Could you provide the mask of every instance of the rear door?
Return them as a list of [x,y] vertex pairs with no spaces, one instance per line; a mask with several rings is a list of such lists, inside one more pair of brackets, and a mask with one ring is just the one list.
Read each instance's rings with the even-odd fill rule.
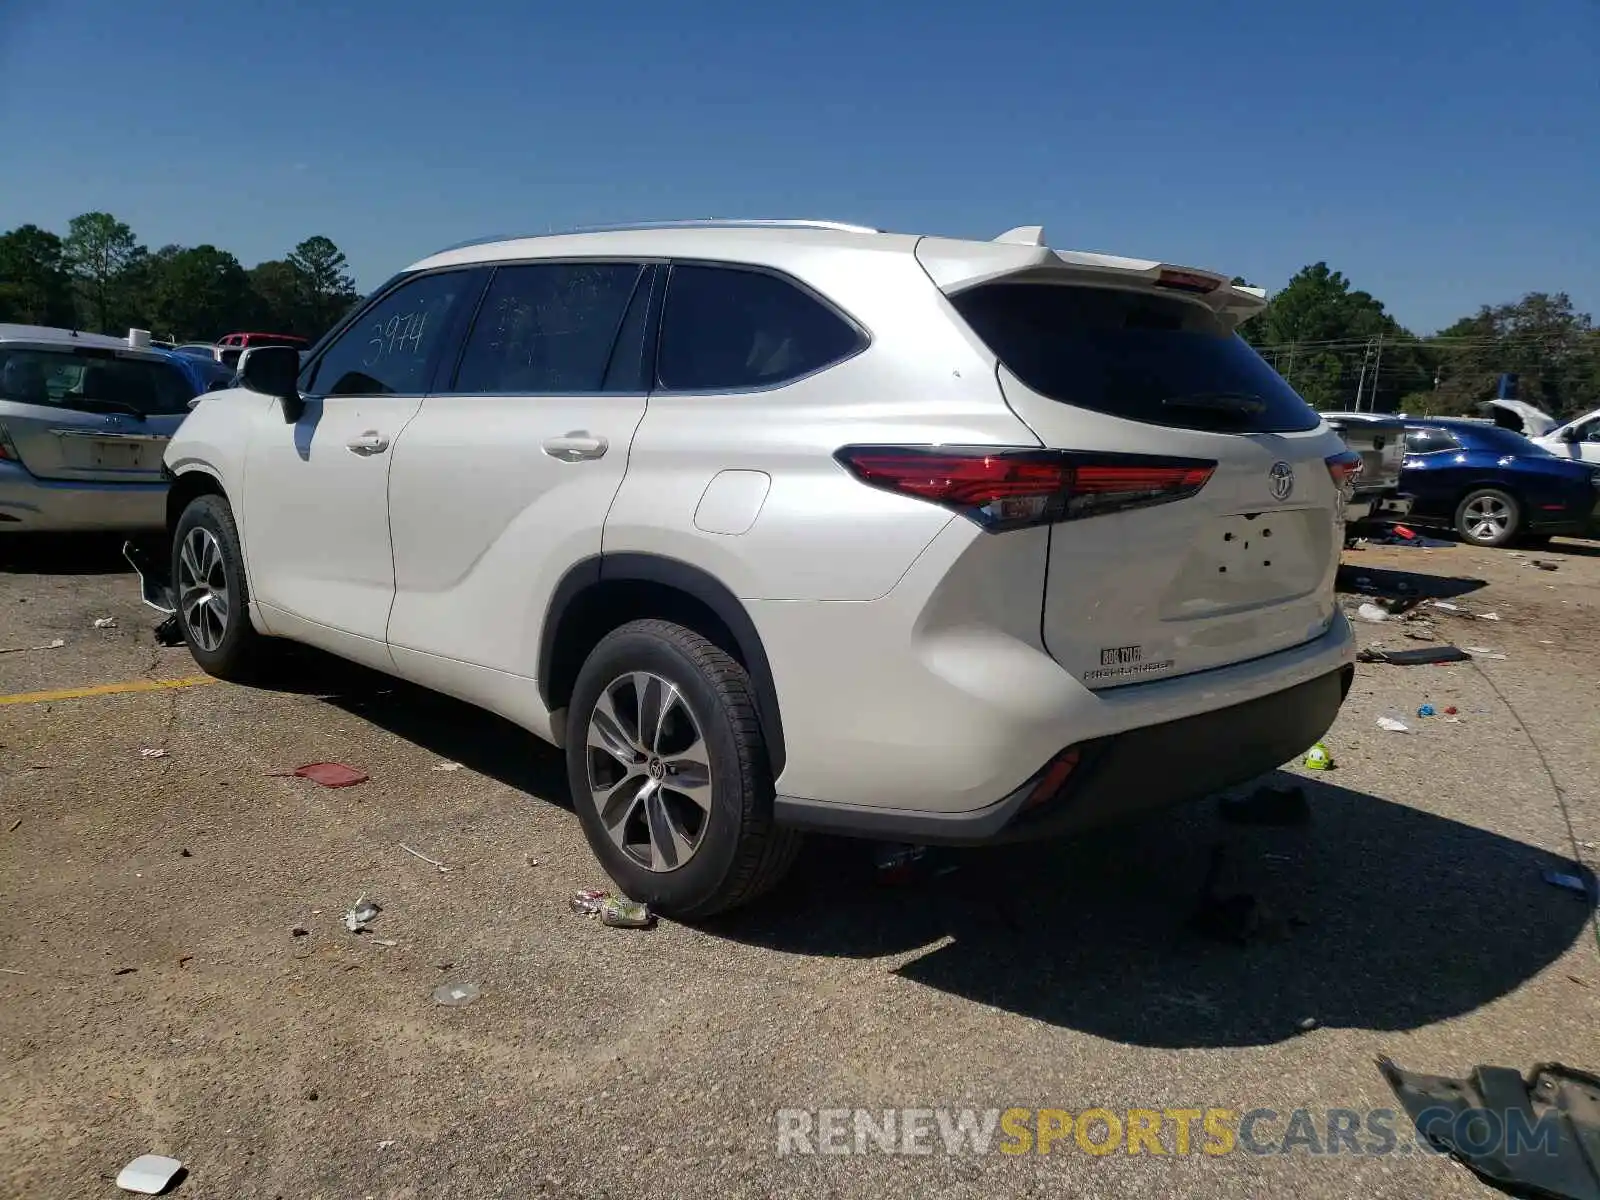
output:
[[396,447],[389,488],[396,590],[387,636],[398,657],[404,650],[528,677],[536,675],[540,619],[560,578],[572,564],[599,554],[606,515],[626,473],[630,444],[645,411],[648,391],[645,348],[658,269],[639,260],[508,263],[496,269],[466,339],[458,367],[435,394],[427,396]]
[[25,468],[37,478],[61,481],[159,483],[163,455],[168,441],[186,414],[195,389],[183,372],[159,356],[108,347],[74,347],[45,343],[0,343],[0,429]]
[[[1102,270],[1087,284],[1069,270],[978,284],[950,297],[955,308],[1000,360],[999,382],[1007,402],[1047,447],[1084,453],[1080,485],[1096,494],[1083,516],[1052,525],[1042,633],[1052,655],[1093,689],[1130,684],[1241,662],[1304,643],[1325,632],[1334,615],[1333,583],[1343,533],[1343,499],[1327,460],[1348,453],[1339,438],[1234,331],[1232,315],[1203,295],[1225,282],[1174,271],[1181,290],[1153,286],[1147,277],[1111,284]],[[1165,463],[1191,463],[1197,473],[1176,489]],[[1157,488],[1140,473],[1153,464]]]

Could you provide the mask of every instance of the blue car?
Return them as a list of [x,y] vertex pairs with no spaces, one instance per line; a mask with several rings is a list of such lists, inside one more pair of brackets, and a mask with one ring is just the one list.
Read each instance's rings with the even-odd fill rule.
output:
[[1410,520],[1418,524],[1452,528],[1468,543],[1497,548],[1520,538],[1543,538],[1555,535],[1586,536],[1595,518],[1600,497],[1600,468],[1550,453],[1521,435],[1489,423],[1446,418],[1407,418],[1406,451],[1400,482],[1401,491],[1414,497]]

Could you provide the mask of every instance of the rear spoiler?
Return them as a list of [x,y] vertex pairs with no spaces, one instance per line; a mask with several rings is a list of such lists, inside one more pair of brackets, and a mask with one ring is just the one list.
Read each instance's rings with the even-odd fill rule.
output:
[[1039,281],[1062,272],[1089,283],[1126,287],[1159,288],[1199,301],[1236,325],[1263,309],[1267,302],[1265,289],[1230,283],[1229,278],[1207,270],[1161,262],[1091,252],[1054,250],[1045,245],[1042,226],[1027,226],[1008,231],[992,242],[977,242],[928,237],[918,239],[915,256],[941,291],[950,296],[1002,278],[1017,277],[1017,282]]

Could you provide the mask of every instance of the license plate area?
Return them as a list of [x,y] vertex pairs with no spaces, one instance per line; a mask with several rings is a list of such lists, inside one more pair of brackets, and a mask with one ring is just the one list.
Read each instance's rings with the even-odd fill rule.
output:
[[1333,535],[1333,515],[1321,510],[1292,509],[1219,517],[1198,536],[1182,568],[1162,600],[1162,618],[1182,620],[1238,612],[1295,599],[1315,589],[1324,575]]
[[91,461],[88,465],[99,470],[118,470],[131,471],[144,469],[146,448],[149,443],[142,440],[104,439],[92,439],[89,444]]

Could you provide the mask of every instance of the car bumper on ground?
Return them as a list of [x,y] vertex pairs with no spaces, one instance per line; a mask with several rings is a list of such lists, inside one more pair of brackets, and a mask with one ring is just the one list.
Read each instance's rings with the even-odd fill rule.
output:
[[0,463],[0,533],[45,532],[140,531],[162,529],[165,523],[166,483],[104,483],[37,479],[17,463]]

